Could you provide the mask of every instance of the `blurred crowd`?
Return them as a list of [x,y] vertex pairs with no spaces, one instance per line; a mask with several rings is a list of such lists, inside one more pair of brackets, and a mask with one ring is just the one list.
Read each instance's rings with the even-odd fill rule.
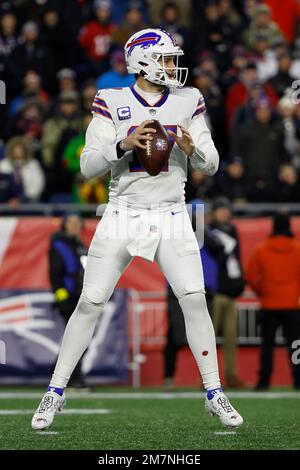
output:
[[161,0],[2,0],[0,7],[0,79],[6,83],[7,105],[1,105],[0,124],[0,203],[7,202],[16,206],[24,202],[107,202],[109,175],[86,182],[80,175],[79,158],[84,143],[85,131],[92,117],[89,110],[98,88],[128,86],[135,80],[126,73],[123,47],[128,38],[137,31],[146,27],[161,27],[174,35],[179,45],[185,50],[184,65],[189,67],[189,85],[196,87],[204,94],[207,109],[206,118],[221,157],[220,171],[212,178],[191,169],[186,191],[187,201],[197,198],[208,200],[224,195],[232,202],[300,202],[300,106],[297,102],[300,72],[300,30],[299,26],[300,4],[297,0],[178,0],[173,2]]

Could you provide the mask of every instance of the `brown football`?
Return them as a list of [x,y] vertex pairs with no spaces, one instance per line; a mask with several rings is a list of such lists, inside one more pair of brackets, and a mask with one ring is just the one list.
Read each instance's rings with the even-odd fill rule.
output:
[[143,141],[143,144],[145,141],[148,149],[143,149],[139,147],[135,147],[135,152],[142,167],[147,171],[149,175],[154,176],[158,175],[167,163],[171,152],[171,143],[170,138],[163,126],[162,126],[158,120],[155,120],[147,126],[156,130],[156,133],[151,133],[152,140]]

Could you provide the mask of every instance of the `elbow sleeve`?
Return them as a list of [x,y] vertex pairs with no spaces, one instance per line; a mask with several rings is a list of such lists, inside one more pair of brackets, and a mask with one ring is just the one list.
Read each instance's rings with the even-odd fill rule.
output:
[[219,164],[219,155],[214,145],[212,145],[211,148],[206,150],[204,154],[200,149],[196,149],[195,153],[190,158],[191,164],[194,169],[200,170],[205,174],[209,176],[213,176],[217,172]]

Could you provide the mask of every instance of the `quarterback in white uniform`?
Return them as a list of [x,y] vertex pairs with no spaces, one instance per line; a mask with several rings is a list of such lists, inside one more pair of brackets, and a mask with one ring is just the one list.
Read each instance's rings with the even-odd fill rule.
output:
[[[98,90],[92,108],[93,118],[86,132],[86,143],[81,156],[81,172],[88,179],[111,171],[111,181],[108,204],[101,221],[98,225],[89,250],[81,297],[76,308],[67,325],[56,366],[49,387],[32,419],[32,429],[44,429],[51,426],[56,412],[64,407],[65,399],[65,389],[74,368],[91,341],[97,319],[113,291],[118,280],[135,255],[158,263],[177,297],[183,312],[188,342],[197,364],[206,391],[205,410],[212,415],[217,415],[224,426],[235,427],[242,425],[243,419],[229,402],[222,389],[219,377],[214,330],[206,305],[202,267],[199,249],[184,202],[184,187],[187,178],[187,163],[211,176],[217,171],[219,158],[204,118],[205,106],[203,97],[197,89],[184,86],[188,69],[178,66],[178,59],[183,53],[169,33],[158,29],[147,29],[134,34],[124,46],[128,72],[136,74],[136,83],[130,88]],[[157,176],[150,176],[143,168],[133,152],[134,147],[146,148],[154,132],[150,124],[154,118],[166,128],[172,143],[172,148],[168,162]]]

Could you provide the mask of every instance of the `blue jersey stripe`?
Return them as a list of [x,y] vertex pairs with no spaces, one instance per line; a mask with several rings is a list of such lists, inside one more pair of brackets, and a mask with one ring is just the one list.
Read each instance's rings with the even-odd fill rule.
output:
[[98,114],[106,117],[112,120],[112,117],[110,113],[109,112],[97,107],[92,106],[92,111]]

